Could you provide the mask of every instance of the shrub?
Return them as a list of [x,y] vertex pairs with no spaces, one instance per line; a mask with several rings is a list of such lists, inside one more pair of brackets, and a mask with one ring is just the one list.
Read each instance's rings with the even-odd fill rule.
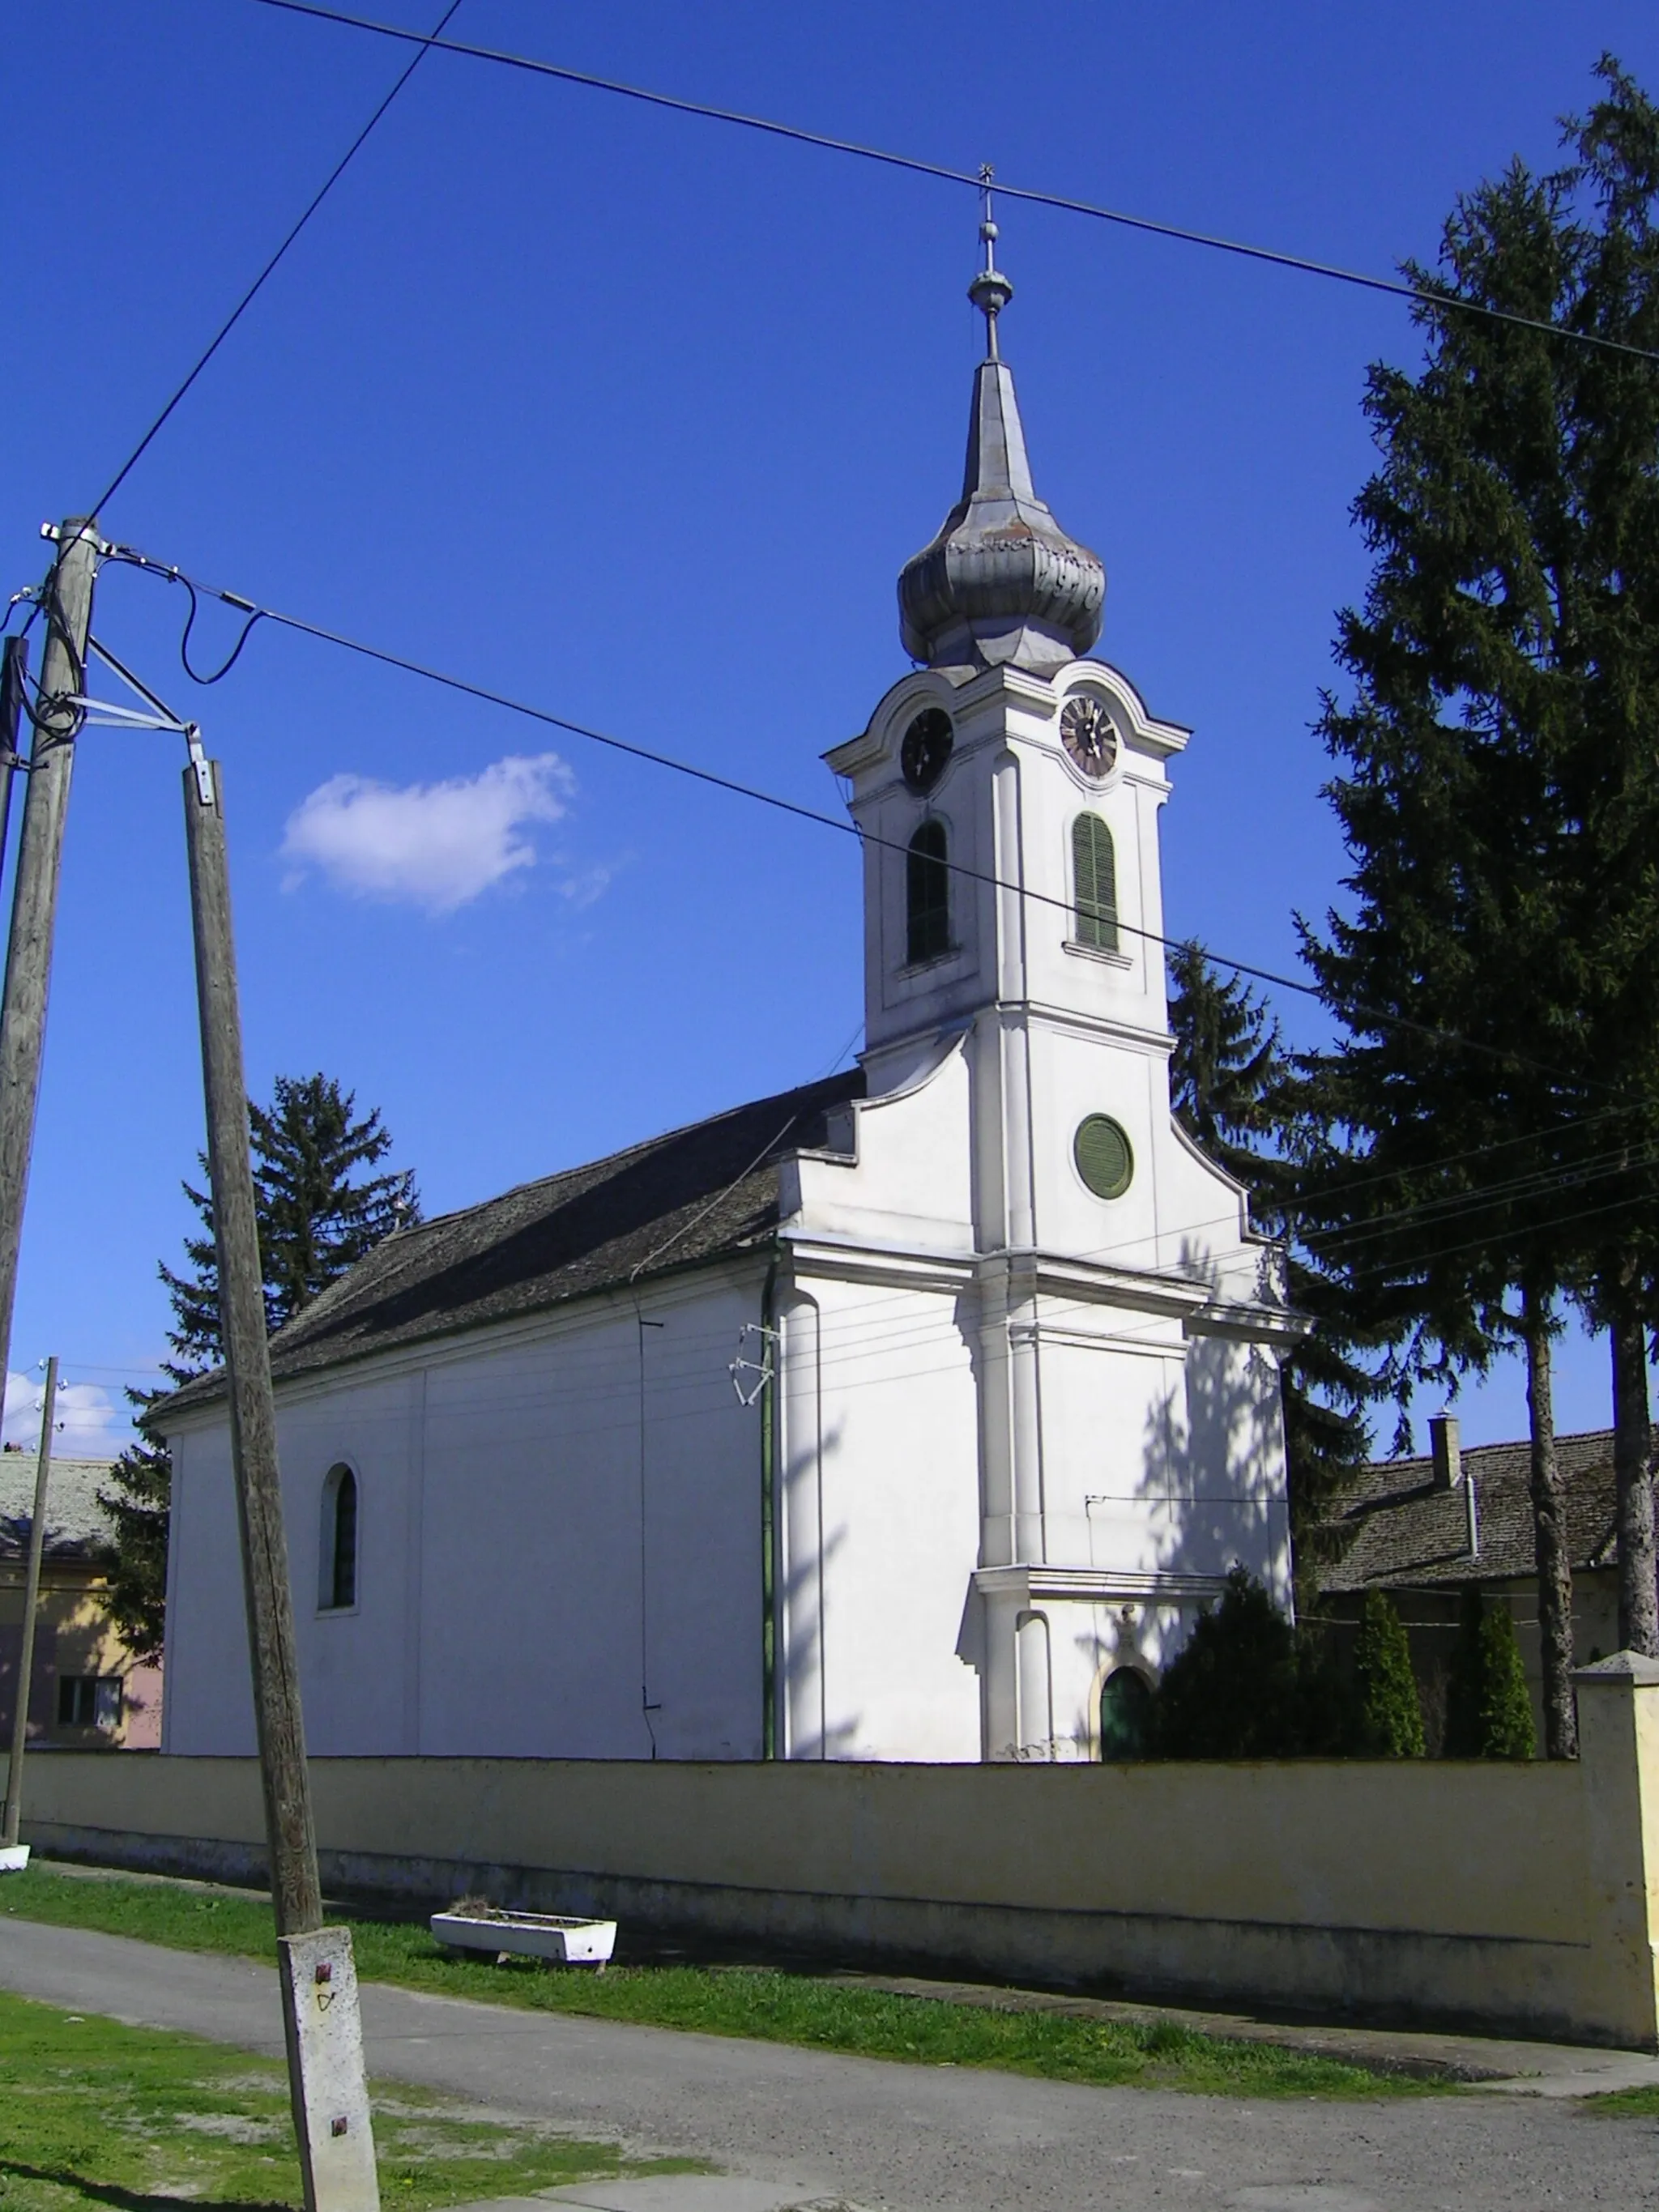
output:
[[1174,1759],[1238,1759],[1284,1757],[1304,1748],[1303,1676],[1295,1632],[1261,1585],[1236,1566],[1218,1605],[1202,1609],[1186,1644],[1164,1670],[1153,1699],[1149,1747],[1153,1756]]
[[1354,1661],[1358,1706],[1355,1748],[1364,1755],[1389,1758],[1421,1758],[1425,1753],[1424,1726],[1407,1634],[1393,1601],[1382,1591],[1372,1589],[1365,1593],[1355,1646]]
[[1462,1593],[1458,1632],[1449,1674],[1445,1753],[1447,1757],[1527,1759],[1536,1755],[1536,1737],[1531,1701],[1507,1603],[1486,1607],[1479,1585],[1468,1584]]

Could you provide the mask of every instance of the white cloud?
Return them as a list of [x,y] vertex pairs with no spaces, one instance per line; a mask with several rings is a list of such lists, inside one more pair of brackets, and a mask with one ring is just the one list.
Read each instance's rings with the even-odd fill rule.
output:
[[[127,1411],[111,1393],[97,1386],[71,1382],[60,1384],[56,1403],[52,1452],[58,1456],[113,1457],[131,1440]],[[7,1371],[3,1419],[0,1422],[0,1440],[38,1453],[44,1392],[44,1375],[38,1370],[32,1373]]]
[[505,878],[537,863],[536,848],[522,830],[527,823],[556,822],[564,816],[574,779],[558,755],[507,757],[469,778],[398,787],[348,773],[334,776],[307,795],[287,821],[281,855],[294,865],[290,885],[313,867],[338,888],[369,897],[415,902],[441,915],[463,906]]

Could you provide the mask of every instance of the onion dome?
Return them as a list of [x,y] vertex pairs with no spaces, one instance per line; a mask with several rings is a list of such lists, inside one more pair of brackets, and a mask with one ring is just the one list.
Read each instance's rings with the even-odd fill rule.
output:
[[975,373],[963,492],[933,541],[905,565],[898,583],[902,642],[913,659],[934,667],[979,667],[1010,663],[1044,674],[1086,653],[1100,635],[1105,590],[1104,568],[1096,554],[1066,535],[1034,490],[1011,370],[998,356],[997,317],[1012,295],[1012,285],[994,265],[997,226],[990,218],[988,191],[981,231],[987,261],[969,289],[987,319],[988,355]]

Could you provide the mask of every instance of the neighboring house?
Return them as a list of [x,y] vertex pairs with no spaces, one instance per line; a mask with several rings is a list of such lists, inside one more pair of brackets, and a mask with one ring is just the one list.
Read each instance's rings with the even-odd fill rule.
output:
[[[1290,1565],[1279,1358],[1300,1329],[1282,1303],[1276,1251],[1249,1229],[1245,1192],[1189,1142],[1170,1116],[1158,821],[1186,730],[1153,717],[1122,672],[1086,655],[1099,632],[1104,573],[1034,493],[1010,372],[996,357],[994,318],[1006,289],[994,271],[975,281],[992,341],[975,377],[963,498],[900,580],[902,641],[913,662],[860,734],[827,755],[863,836],[866,1044],[859,1066],[393,1235],[274,1339],[272,1354],[309,1746],[317,1752],[697,1759],[1080,1759],[1132,1733],[1146,1682],[1239,1560],[1288,1602]],[[166,1746],[177,1753],[246,1752],[253,1742],[225,1389],[208,1377],[156,1409],[173,1462]],[[788,930],[753,963],[760,995],[789,989]]]
[[[29,1705],[29,1741],[76,1747],[154,1748],[161,1744],[162,1674],[160,1664],[136,1662],[107,1617],[106,1593],[112,1530],[96,1492],[108,1486],[112,1462],[104,1459],[54,1458],[51,1464],[41,1584]],[[0,1450],[0,1747],[10,1742],[20,1651],[24,1583],[38,1462],[33,1450]]]
[[[1532,1694],[1541,1741],[1542,1723],[1534,1540],[1529,1490],[1530,1447],[1526,1441],[1462,1449],[1455,1417],[1431,1419],[1431,1454],[1372,1465],[1333,1507],[1327,1525],[1340,1559],[1322,1572],[1321,1612],[1347,1627],[1356,1622],[1365,1589],[1381,1588],[1395,1600],[1408,1633],[1432,1743],[1443,1717],[1445,1681],[1462,1590],[1472,1584],[1511,1612]],[[1593,1662],[1619,1649],[1616,1528],[1612,1430],[1559,1437],[1557,1450],[1573,1585],[1575,1650],[1579,1663]]]

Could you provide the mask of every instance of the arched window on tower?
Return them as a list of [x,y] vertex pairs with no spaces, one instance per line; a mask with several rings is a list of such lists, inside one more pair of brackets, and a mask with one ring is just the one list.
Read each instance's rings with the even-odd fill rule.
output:
[[1111,953],[1118,951],[1118,918],[1114,843],[1108,824],[1097,815],[1085,812],[1076,817],[1072,832],[1076,942]]
[[343,1610],[355,1607],[357,1599],[358,1528],[358,1486],[351,1468],[341,1463],[331,1468],[323,1486],[319,1588],[319,1609]]
[[906,875],[907,963],[913,965],[934,960],[951,950],[947,838],[944,823],[931,817],[920,825],[908,843]]

